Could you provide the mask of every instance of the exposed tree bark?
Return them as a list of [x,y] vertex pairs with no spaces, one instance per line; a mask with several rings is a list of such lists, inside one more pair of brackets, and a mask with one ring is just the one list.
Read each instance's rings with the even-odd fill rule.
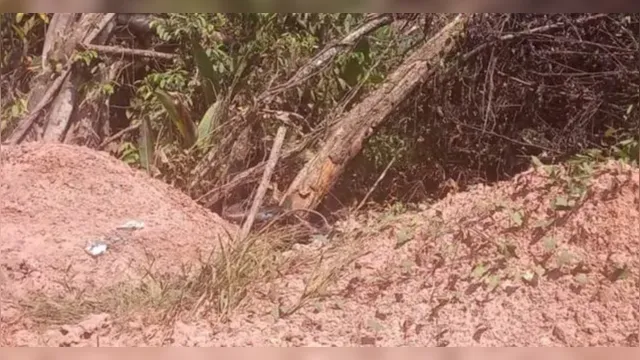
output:
[[76,105],[72,121],[62,141],[66,143],[87,146],[93,148],[98,148],[102,142],[104,137],[109,135],[110,131],[109,124],[109,120],[110,116],[108,99],[109,93],[105,91],[105,87],[118,79],[122,70],[126,65],[124,60],[118,60],[107,66],[99,67],[91,79],[92,85],[87,88],[81,101],[75,101]]
[[[94,111],[87,123],[87,107],[105,103],[108,94],[104,92],[92,92],[90,88],[86,94],[81,94],[79,88],[91,80],[75,66],[73,58],[77,44],[106,43],[114,27],[115,13],[55,13],[47,32],[43,52],[43,71],[34,79],[28,102],[29,116],[22,120],[9,139],[9,143],[16,144],[26,139],[53,142],[67,142],[82,143],[90,146],[99,144],[99,138],[104,129],[104,119],[96,118],[100,113]],[[100,81],[111,81],[110,74],[116,74],[112,71],[102,71]],[[85,139],[81,141],[74,140],[73,137]],[[84,126],[77,126],[84,121]],[[48,105],[48,111],[43,112]]]
[[317,154],[300,171],[285,193],[281,203],[287,209],[314,209],[335,183],[344,170],[347,163],[360,152],[364,142],[398,105],[421,83],[438,70],[438,63],[454,49],[457,40],[463,33],[470,15],[460,14],[458,16],[410,56],[391,74],[383,85],[349,112],[344,114],[332,130],[331,134]]

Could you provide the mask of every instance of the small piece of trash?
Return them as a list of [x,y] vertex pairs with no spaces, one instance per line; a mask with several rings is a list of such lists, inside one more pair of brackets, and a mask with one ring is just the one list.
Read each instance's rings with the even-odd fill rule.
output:
[[143,229],[144,227],[144,222],[135,220],[131,220],[124,223],[124,224],[117,227],[118,230],[136,230]]
[[320,243],[318,244],[326,245],[329,241],[329,237],[323,234],[315,234],[311,236],[311,241],[315,243]]
[[101,241],[95,241],[91,243],[84,250],[90,255],[95,257],[101,255],[105,253],[108,247],[108,246],[105,242]]

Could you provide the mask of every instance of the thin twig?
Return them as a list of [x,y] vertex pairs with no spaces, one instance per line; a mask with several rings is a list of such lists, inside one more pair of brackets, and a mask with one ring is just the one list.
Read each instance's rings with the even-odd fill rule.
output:
[[509,137],[492,131],[486,131],[481,128],[476,127],[459,121],[454,121],[455,124],[480,132],[500,138],[508,141],[518,145],[540,149],[546,151],[550,153],[558,154],[561,153],[557,150],[540,145],[536,144],[523,142]]
[[[231,180],[224,184],[210,190],[206,193],[196,199],[196,201],[206,207],[211,207],[215,203],[220,200],[223,195],[228,193],[240,186],[257,181],[258,176],[268,164],[264,161],[235,175]],[[283,159],[287,159],[299,153],[306,148],[313,138],[313,136],[308,136],[294,147],[286,150],[281,157]]]
[[103,149],[105,146],[114,141],[117,140],[125,134],[129,132],[133,131],[139,128],[141,124],[142,123],[138,123],[131,125],[126,128],[121,130],[115,134],[105,139],[98,147],[98,149]]
[[171,60],[177,58],[177,54],[164,53],[150,50],[136,49],[132,49],[115,46],[100,45],[80,43],[76,47],[82,50],[94,50],[98,52],[110,54],[121,55],[127,55],[160,59]]
[[283,212],[276,217],[272,220],[260,230],[259,234],[264,234],[271,227],[276,223],[285,217],[291,215],[295,216],[303,225],[313,232],[318,229],[313,226],[307,221],[296,215],[296,213],[300,212],[304,212],[308,214],[312,214],[316,215],[322,219],[324,224],[323,225],[324,229],[329,229],[332,227],[326,217],[319,212],[315,210],[307,209],[292,209]]
[[490,116],[492,112],[492,105],[494,93],[494,79],[493,79],[495,71],[497,59],[495,55],[495,48],[492,48],[487,72],[484,86],[485,86],[484,92],[488,93],[486,106],[484,109],[484,117],[483,134],[486,130],[488,121]]
[[394,156],[383,171],[364,197],[360,202],[355,209],[355,211],[356,211],[360,210],[365,203],[369,197],[373,192],[377,186],[383,179],[386,175],[386,174],[397,158]]
[[507,41],[515,39],[523,36],[536,34],[537,33],[541,33],[562,28],[570,24],[574,25],[577,24],[582,24],[605,17],[610,15],[606,13],[602,13],[583,18],[572,22],[560,22],[526,30],[520,32],[507,34],[500,36],[496,40],[487,42],[480,45],[462,56],[462,61],[467,61],[474,56],[486,48],[498,42]]
[[373,31],[394,21],[393,17],[387,14],[381,14],[371,18],[348,34],[339,41],[331,43],[328,45],[312,58],[303,66],[288,80],[283,84],[267,90],[257,97],[257,102],[268,102],[275,96],[306,81],[319,71],[328,66],[333,59],[344,49],[352,47],[362,38]]
[[240,241],[247,238],[254,222],[257,213],[262,204],[265,195],[272,175],[278,160],[280,151],[283,144],[286,132],[286,127],[282,126],[278,128],[265,170],[263,174],[262,180],[257,190],[251,207],[248,216],[241,229],[240,235],[238,239]]

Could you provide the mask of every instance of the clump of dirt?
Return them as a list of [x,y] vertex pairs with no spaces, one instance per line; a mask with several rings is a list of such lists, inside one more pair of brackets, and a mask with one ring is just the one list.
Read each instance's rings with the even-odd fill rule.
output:
[[[318,236],[308,245],[295,245],[293,249],[275,255],[289,260],[274,281],[254,284],[243,304],[224,321],[212,309],[191,309],[188,314],[174,314],[170,321],[147,321],[144,309],[121,321],[98,309],[81,321],[34,330],[23,322],[6,335],[10,345],[101,346],[181,345],[186,346],[587,346],[638,346],[640,287],[639,273],[640,173],[637,168],[613,162],[593,168],[588,164],[579,165],[579,171],[558,167],[533,168],[509,181],[490,186],[478,186],[432,205],[424,205],[420,211],[407,211],[396,207],[382,213],[355,214],[336,226],[333,236]],[[65,229],[51,222],[56,232]]]
[[[2,146],[2,182],[0,186],[0,286],[5,306],[8,293],[12,298],[23,299],[35,292],[48,296],[65,295],[72,293],[82,296],[126,282],[130,282],[149,274],[184,272],[183,264],[195,264],[200,257],[209,256],[219,237],[226,238],[225,228],[232,230],[232,226],[214,214],[199,206],[181,192],[130,167],[105,153],[96,152],[87,148],[60,144],[29,144],[15,147]],[[104,254],[93,257],[85,249],[92,242],[107,244]],[[117,229],[131,220],[135,225],[144,225],[141,229]],[[12,312],[5,308],[5,315]]]

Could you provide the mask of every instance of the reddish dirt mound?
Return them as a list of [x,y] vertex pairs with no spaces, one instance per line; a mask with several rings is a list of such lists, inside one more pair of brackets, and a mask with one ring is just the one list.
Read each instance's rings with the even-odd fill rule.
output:
[[[265,286],[264,293],[277,289],[276,301],[256,300],[250,307],[251,311],[234,318],[228,326],[216,324],[206,333],[200,332],[200,344],[228,345],[417,346],[638,346],[640,292],[639,271],[640,227],[639,200],[639,170],[613,163],[592,174],[584,202],[562,210],[557,206],[567,195],[542,171],[530,171],[510,181],[453,195],[420,213],[392,214],[374,214],[356,219],[344,225],[350,235],[324,250],[328,269],[343,262],[337,258],[357,247],[369,253],[341,271],[341,279],[328,298],[312,300],[300,311],[284,319],[276,319],[274,308],[287,308],[297,303],[308,279],[313,278],[314,265],[302,273],[291,274],[278,283]],[[171,337],[182,345],[195,345],[184,335],[185,324],[178,324]],[[307,255],[318,258],[319,250],[307,248]]]
[[[17,147],[2,146],[2,183],[0,187],[0,275],[4,289],[15,296],[24,296],[26,292],[41,291],[49,295],[70,291],[87,292],[144,275],[151,267],[153,272],[179,272],[183,263],[193,263],[200,252],[208,253],[217,242],[217,236],[225,236],[222,228],[226,223],[217,216],[200,207],[185,195],[158,180],[151,179],[143,172],[134,170],[108,155],[82,147],[54,144],[31,144]],[[84,251],[89,241],[102,240],[109,246],[103,255],[94,257]],[[144,228],[137,230],[116,230],[129,220],[143,222]]]
[[[638,346],[640,291],[639,263],[640,235],[640,174],[638,169],[612,162],[586,175],[588,191],[580,193],[579,176],[533,170],[491,187],[482,186],[449,197],[420,211],[409,212],[396,208],[383,213],[358,214],[340,224],[336,237],[298,246],[280,255],[291,260],[276,280],[252,287],[246,302],[223,323],[214,311],[181,313],[167,321],[149,321],[144,310],[122,319],[98,309],[81,321],[37,330],[26,320],[16,322],[4,340],[10,345],[89,346],[150,346],[167,345],[198,346],[303,346]],[[214,218],[192,206],[187,216],[166,204],[181,203],[177,194],[156,199],[139,200],[147,214],[156,214],[156,224],[166,224],[177,217],[200,216],[204,223]],[[164,185],[135,178],[135,174],[107,159],[101,163],[101,178],[111,177],[104,168],[112,169],[122,179],[120,192],[148,194],[150,186],[166,189]],[[54,193],[36,190],[52,206],[68,193],[67,204],[104,202],[127,197],[116,193],[72,195],[62,182]],[[24,215],[21,224],[33,222],[37,230],[61,236],[69,230],[52,218],[44,225]],[[144,216],[109,207],[114,216],[99,229],[106,231],[126,219]],[[45,174],[34,176],[29,185],[12,185],[18,188],[36,185],[45,178],[47,186],[58,182]],[[25,161],[12,160],[13,173],[26,172]],[[82,222],[70,214],[65,221],[79,225],[90,219],[85,215]],[[37,150],[27,158],[49,157]],[[9,212],[4,204],[2,216],[18,216]],[[81,252],[66,251],[86,261]],[[113,184],[96,179],[83,182]],[[99,155],[72,155],[91,159]],[[168,251],[185,251],[166,245]],[[92,280],[102,279],[91,270]],[[97,213],[94,205],[85,207]],[[34,242],[30,249],[40,251]],[[30,255],[31,262],[41,258]],[[582,193],[584,198],[571,198]]]

